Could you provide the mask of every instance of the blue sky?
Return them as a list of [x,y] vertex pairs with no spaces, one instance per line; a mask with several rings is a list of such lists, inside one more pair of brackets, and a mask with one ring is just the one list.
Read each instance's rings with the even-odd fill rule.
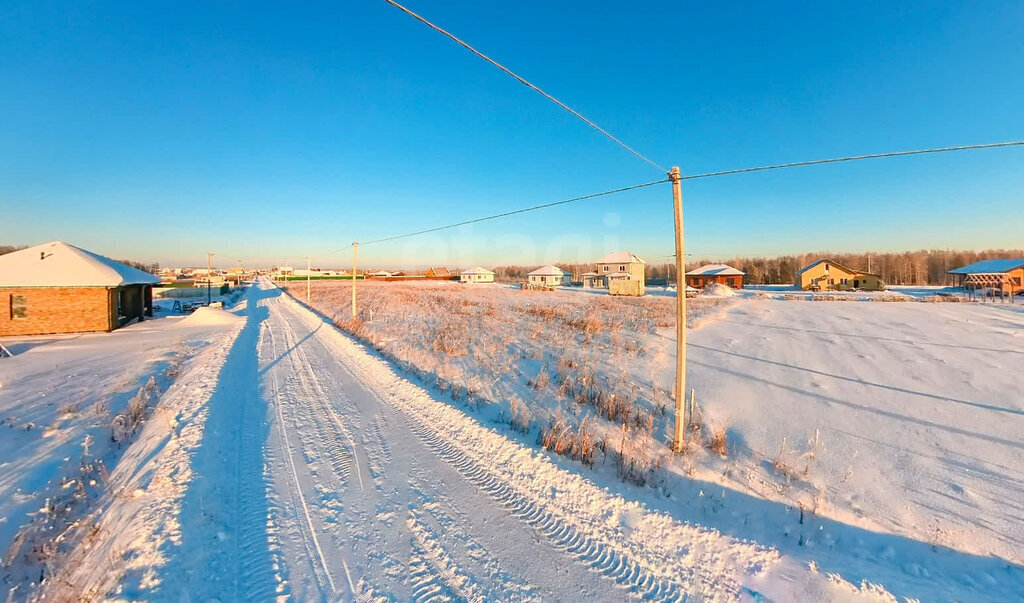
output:
[[[219,264],[270,264],[311,254],[319,265],[345,265],[352,239],[368,240],[505,210],[658,179],[662,175],[531,91],[381,0],[322,3],[3,3],[0,15],[0,243],[31,244],[59,239],[114,256],[172,264],[202,264],[209,249]],[[877,2],[764,4],[732,2],[491,2],[408,0],[407,5],[492,55],[663,165],[679,165],[687,173],[870,152],[1024,139],[1024,2]],[[1024,245],[1024,147],[786,170],[691,182],[684,185],[687,250],[695,255],[772,254],[818,250],[1003,247]],[[622,247],[656,259],[673,251],[670,188],[662,186],[477,225],[469,229],[360,248],[363,265],[541,263],[592,258]]]

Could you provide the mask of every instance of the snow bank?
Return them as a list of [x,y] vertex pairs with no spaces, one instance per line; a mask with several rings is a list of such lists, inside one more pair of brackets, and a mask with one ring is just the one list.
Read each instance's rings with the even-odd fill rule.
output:
[[239,324],[244,321],[244,318],[220,308],[206,307],[200,307],[182,321],[182,324],[189,326],[210,326]]
[[702,295],[716,297],[732,297],[736,295],[736,292],[728,286],[720,283],[712,283],[704,288]]

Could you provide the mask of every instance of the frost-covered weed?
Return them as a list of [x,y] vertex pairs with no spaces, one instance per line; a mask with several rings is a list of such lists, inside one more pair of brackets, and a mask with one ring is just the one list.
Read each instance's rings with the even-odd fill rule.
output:
[[[313,306],[334,320],[339,328],[372,345],[384,356],[454,400],[498,405],[501,421],[524,433],[539,424],[540,443],[549,450],[591,463],[596,451],[619,455],[622,426],[628,439],[637,441],[627,447],[621,470],[625,480],[646,482],[656,451],[666,452],[668,443],[654,437],[671,418],[671,402],[666,391],[659,386],[667,353],[664,345],[650,345],[651,335],[675,327],[675,303],[672,298],[652,296],[641,298],[528,291],[433,282],[358,282],[359,315],[366,319],[372,310],[373,321],[351,321],[351,283],[313,282]],[[731,300],[698,297],[688,303],[688,322],[691,326],[721,311]],[[305,282],[291,284],[299,298],[305,297]],[[651,448],[644,461],[639,446]],[[554,416],[559,406],[566,412]]]

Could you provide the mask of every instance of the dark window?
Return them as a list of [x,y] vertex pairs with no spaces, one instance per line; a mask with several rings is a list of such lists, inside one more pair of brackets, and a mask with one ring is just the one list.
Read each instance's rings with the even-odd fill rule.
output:
[[829,271],[829,264],[827,263],[825,263],[824,268],[825,271]]
[[27,296],[23,295],[11,295],[11,315],[12,319],[24,319],[28,318]]

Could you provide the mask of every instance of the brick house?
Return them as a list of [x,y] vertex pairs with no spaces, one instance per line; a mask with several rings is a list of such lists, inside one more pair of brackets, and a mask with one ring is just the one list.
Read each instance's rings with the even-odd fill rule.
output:
[[745,273],[737,269],[725,264],[707,264],[686,273],[686,285],[699,289],[714,283],[724,284],[735,289],[739,289],[743,287],[743,277]]
[[452,280],[452,275],[447,267],[439,266],[441,267],[430,267],[426,274],[426,279],[448,280]]
[[152,315],[152,286],[160,284],[160,279],[151,274],[62,242],[51,242],[0,256],[0,336],[109,331]]

